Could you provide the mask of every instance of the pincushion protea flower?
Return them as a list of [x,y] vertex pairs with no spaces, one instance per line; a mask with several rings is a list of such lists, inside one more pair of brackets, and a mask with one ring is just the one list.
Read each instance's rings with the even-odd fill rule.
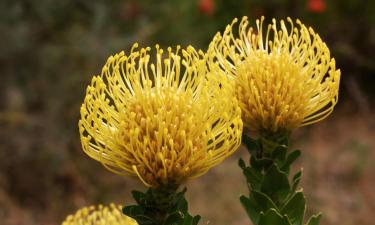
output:
[[61,225],[138,225],[138,223],[133,219],[127,216],[123,215],[121,207],[114,204],[110,204],[109,206],[102,206],[104,205],[85,207],[79,210],[73,215],[69,215],[66,219]]
[[143,48],[137,51],[137,45],[133,45],[130,55],[126,55],[122,52],[110,57],[103,69],[101,76],[95,76],[87,89],[87,93],[81,109],[81,118],[79,125],[83,150],[92,158],[99,161],[108,169],[118,174],[138,176],[145,185],[153,187],[170,184],[179,184],[189,178],[199,176],[231,154],[237,149],[241,141],[242,124],[239,107],[235,98],[230,94],[231,88],[219,79],[206,79],[207,68],[203,53],[195,50],[191,47],[181,51],[178,46],[174,53],[170,47],[166,55],[157,45],[156,50],[155,64],[150,63],[150,48]]
[[282,19],[279,24],[274,20],[267,28],[267,32],[263,33],[263,24],[264,18],[256,21],[257,30],[253,30],[248,24],[248,18],[244,16],[239,25],[238,34],[234,27],[238,19],[234,20],[232,24],[227,26],[223,34],[218,33],[210,44],[208,52],[210,59],[211,68],[219,68],[233,80],[236,90],[236,95],[239,101],[245,126],[259,133],[276,134],[285,134],[298,127],[318,122],[329,115],[337,102],[340,76],[340,70],[336,70],[334,59],[330,57],[330,52],[327,46],[315,32],[297,20],[296,27],[288,17],[289,29]]

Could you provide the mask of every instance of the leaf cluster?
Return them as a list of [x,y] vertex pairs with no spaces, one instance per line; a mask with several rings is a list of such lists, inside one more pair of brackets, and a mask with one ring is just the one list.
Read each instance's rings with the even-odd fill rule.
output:
[[[244,134],[243,140],[251,156],[248,167],[242,158],[239,161],[239,166],[241,167],[246,178],[249,191],[249,197],[243,195],[239,198],[242,204],[254,225],[303,225],[306,207],[305,197],[302,191],[297,189],[302,175],[302,170],[297,171],[289,181],[290,168],[292,164],[302,153],[298,150],[288,152],[287,137],[280,138],[278,144],[274,144],[272,148],[264,149],[264,140],[260,139],[254,140]],[[321,215],[319,214],[311,217],[305,225],[318,225]]]
[[167,187],[169,188],[148,189],[145,193],[138,191],[133,191],[132,195],[137,204],[138,205],[134,205],[126,206],[122,209],[124,214],[133,218],[137,221],[139,225],[197,225],[201,217],[199,215],[193,216],[189,214],[188,209],[188,203],[185,197],[186,188],[179,192],[176,192],[176,189]]

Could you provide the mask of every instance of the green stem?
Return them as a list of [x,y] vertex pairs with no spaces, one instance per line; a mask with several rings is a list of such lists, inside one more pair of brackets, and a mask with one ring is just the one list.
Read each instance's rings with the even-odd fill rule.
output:
[[165,220],[167,219],[169,210],[173,207],[173,201],[175,198],[176,194],[177,186],[164,186],[157,188],[153,189],[149,189],[149,192],[150,196],[146,206],[145,204],[145,215],[149,216],[154,219],[157,223],[158,224],[164,224]]

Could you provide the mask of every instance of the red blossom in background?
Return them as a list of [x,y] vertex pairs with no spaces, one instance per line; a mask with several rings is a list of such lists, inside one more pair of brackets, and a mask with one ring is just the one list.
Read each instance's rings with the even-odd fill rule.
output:
[[207,16],[209,16],[213,15],[213,14],[215,10],[215,4],[214,0],[198,0],[198,5],[199,11],[203,14]]
[[307,4],[307,7],[310,12],[319,13],[321,13],[325,11],[326,9],[326,4],[325,0],[309,0]]
[[123,3],[122,8],[123,9],[121,15],[122,18],[126,21],[131,21],[135,19],[136,19],[139,14],[141,10],[139,6],[136,2],[137,1],[127,1]]

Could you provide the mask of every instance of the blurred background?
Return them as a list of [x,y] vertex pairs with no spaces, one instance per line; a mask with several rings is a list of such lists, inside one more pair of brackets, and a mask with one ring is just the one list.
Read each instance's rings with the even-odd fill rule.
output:
[[[147,1],[143,0],[60,0],[1,0],[0,5],[0,219],[0,225],[48,225],[60,224],[67,214],[73,213],[82,206],[101,203],[132,203],[130,192],[134,188],[145,190],[138,181],[118,176],[106,171],[100,164],[88,158],[81,149],[77,125],[79,118],[79,109],[84,97],[85,90],[93,75],[99,74],[108,56],[122,50],[128,51],[131,45],[136,41],[142,46],[153,46],[157,43],[163,46],[187,45],[191,44],[204,50],[216,32],[221,31],[236,17],[247,16],[253,21],[263,15],[267,18],[299,18],[306,24],[313,27],[326,42],[342,73],[339,104],[329,118],[317,124],[299,129],[292,138],[295,147],[304,151],[295,168],[304,167],[303,187],[308,199],[308,214],[323,211],[322,225],[369,225],[375,222],[375,109],[375,62],[374,58],[375,40],[375,1],[369,0],[172,0]],[[188,183],[188,195],[191,211],[203,215],[203,225],[208,221],[214,225],[239,225],[250,223],[238,201],[239,194],[246,192],[244,179],[236,163],[240,156],[249,157],[241,148],[236,154],[202,177]]]

